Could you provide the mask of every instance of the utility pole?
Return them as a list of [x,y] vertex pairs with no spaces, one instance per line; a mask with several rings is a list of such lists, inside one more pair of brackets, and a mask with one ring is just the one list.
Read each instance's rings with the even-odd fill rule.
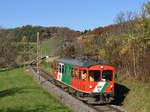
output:
[[37,74],[39,75],[39,79],[40,81],[39,68],[39,32],[37,32]]
[[28,56],[30,63],[31,61],[31,52],[32,54],[31,50],[30,43],[28,40]]
[[25,63],[26,51],[26,42],[22,43],[24,44],[24,51],[23,56],[24,54],[23,59],[23,68],[25,68]]
[[21,40],[21,42],[22,42],[24,47],[23,56],[23,67],[25,67],[25,62],[26,50],[26,39],[27,41],[26,36],[23,36]]

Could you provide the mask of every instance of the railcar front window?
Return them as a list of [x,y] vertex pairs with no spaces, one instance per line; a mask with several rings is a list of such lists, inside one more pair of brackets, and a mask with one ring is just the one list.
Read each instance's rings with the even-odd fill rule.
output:
[[100,70],[89,70],[89,80],[90,82],[99,81],[101,80],[101,77]]
[[113,71],[111,70],[103,70],[102,73],[102,81],[112,81],[113,79]]

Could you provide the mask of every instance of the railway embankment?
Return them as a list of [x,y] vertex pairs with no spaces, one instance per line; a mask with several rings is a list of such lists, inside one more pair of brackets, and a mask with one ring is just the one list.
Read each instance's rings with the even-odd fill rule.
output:
[[120,106],[121,106],[131,111],[132,112],[149,112],[150,110],[150,83],[148,82],[136,81],[133,79],[125,77],[127,75],[120,74],[119,75],[116,82],[120,85],[124,85],[123,86],[119,86],[117,85],[119,90],[118,91],[117,93],[118,99],[119,100],[121,101]]

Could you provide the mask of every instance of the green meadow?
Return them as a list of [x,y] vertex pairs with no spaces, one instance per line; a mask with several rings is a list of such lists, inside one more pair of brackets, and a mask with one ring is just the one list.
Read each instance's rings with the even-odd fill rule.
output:
[[39,85],[28,75],[30,73],[21,68],[18,69],[11,70],[5,71],[1,71],[0,74],[0,81],[1,79],[0,88],[0,112],[71,112],[71,110],[51,95]]
[[45,40],[40,43],[40,55],[43,56],[49,55],[47,56],[52,56],[56,53],[55,52],[57,45],[60,40],[56,38],[52,38],[52,39]]

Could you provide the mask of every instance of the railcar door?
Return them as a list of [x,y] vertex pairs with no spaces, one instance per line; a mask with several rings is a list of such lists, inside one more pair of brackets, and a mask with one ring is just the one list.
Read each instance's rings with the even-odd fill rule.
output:
[[79,71],[79,67],[74,67],[73,70],[72,85],[73,87],[77,89],[78,89],[78,81]]
[[57,80],[61,81],[62,80],[62,76],[63,74],[62,73],[64,64],[63,63],[59,63],[57,67],[58,74],[57,79]]
[[68,65],[64,64],[63,69],[64,69],[63,72],[63,76],[62,81],[68,85],[70,85],[71,81],[71,71],[73,66],[72,65]]
[[66,84],[70,85],[71,84],[71,80],[72,74],[73,65],[67,65],[67,69],[66,80]]
[[80,68],[79,71],[78,85],[78,89],[82,91],[85,91],[86,84],[87,74],[87,70],[84,68]]

